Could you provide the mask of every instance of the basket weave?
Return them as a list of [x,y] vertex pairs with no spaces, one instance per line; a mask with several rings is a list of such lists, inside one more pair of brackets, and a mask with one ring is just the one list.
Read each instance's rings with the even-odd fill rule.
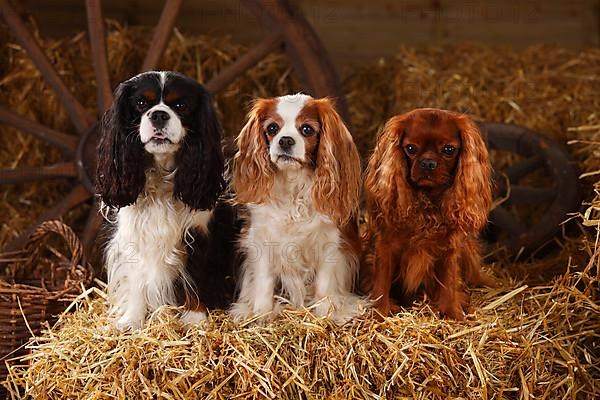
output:
[[[9,263],[4,275],[0,277],[0,381],[5,381],[7,374],[6,359],[23,355],[26,351],[23,345],[34,335],[39,334],[43,323],[48,320],[51,324],[74,298],[82,292],[82,288],[91,283],[93,273],[90,265],[85,262],[83,248],[78,238],[72,229],[58,220],[44,222],[36,229],[23,249],[15,252],[0,254],[0,263]],[[71,256],[68,258],[43,243],[45,238],[52,233],[59,235],[66,242]],[[51,260],[43,256],[46,251],[51,251]]]

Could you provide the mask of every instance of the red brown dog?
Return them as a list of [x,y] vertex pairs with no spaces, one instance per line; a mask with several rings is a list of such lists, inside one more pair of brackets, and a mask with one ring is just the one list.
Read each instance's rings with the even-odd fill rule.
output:
[[478,128],[470,118],[462,114],[436,109],[417,109],[405,114],[393,117],[385,125],[368,165],[366,183],[369,216],[369,233],[375,244],[375,255],[372,270],[370,294],[376,301],[376,307],[384,315],[388,315],[391,307],[390,291],[394,285],[400,294],[399,301],[411,301],[419,289],[424,289],[437,308],[446,316],[459,320],[464,319],[464,308],[468,303],[469,296],[465,290],[465,284],[478,285],[493,285],[493,281],[480,271],[481,259],[477,236],[485,225],[492,199],[491,182],[491,169],[487,149]]

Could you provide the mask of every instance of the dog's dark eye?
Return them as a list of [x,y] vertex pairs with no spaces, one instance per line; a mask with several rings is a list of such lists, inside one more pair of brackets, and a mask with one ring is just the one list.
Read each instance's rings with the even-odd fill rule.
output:
[[412,155],[416,154],[418,149],[417,148],[415,145],[411,144],[405,146],[405,150],[408,154]]
[[445,155],[451,156],[455,154],[456,150],[456,148],[452,145],[445,145],[442,151]]
[[315,131],[311,126],[307,124],[303,124],[300,129],[302,134],[303,135],[309,137],[307,136],[312,136],[315,132]]
[[268,125],[266,129],[268,134],[271,136],[272,136],[276,135],[279,130],[279,126],[275,123],[272,123]]
[[176,111],[182,111],[186,109],[187,107],[186,103],[182,102],[178,102],[174,104],[174,107]]
[[136,101],[136,106],[141,109],[147,106],[148,104],[147,100],[143,98],[141,98]]

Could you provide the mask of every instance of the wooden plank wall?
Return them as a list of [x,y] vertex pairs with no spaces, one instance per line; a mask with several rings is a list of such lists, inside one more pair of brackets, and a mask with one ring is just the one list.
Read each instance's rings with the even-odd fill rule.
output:
[[[555,43],[568,47],[587,47],[600,45],[600,0],[346,0],[295,0],[318,32],[338,67],[369,62],[384,56],[392,56],[401,44],[413,45],[436,44],[460,41],[476,41],[506,44],[521,47],[538,43]],[[255,17],[236,0],[186,0],[176,26],[183,32],[217,35],[232,35],[235,40],[246,43],[255,41],[268,26],[258,27]],[[60,36],[84,29],[86,20],[84,0],[19,0],[20,12],[35,17],[43,35]],[[104,0],[105,16],[132,25],[155,25],[163,5],[162,0]]]

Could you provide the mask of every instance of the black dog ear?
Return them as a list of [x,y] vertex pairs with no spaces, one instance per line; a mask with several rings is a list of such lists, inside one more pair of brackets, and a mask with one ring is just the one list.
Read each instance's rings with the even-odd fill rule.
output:
[[101,137],[97,148],[98,154],[96,176],[96,192],[100,195],[103,202],[110,207],[117,208],[126,206],[134,203],[145,186],[146,157],[140,137],[137,131],[139,123],[139,116],[136,116],[128,99],[130,87],[127,82],[119,84],[114,93],[114,100],[110,109],[106,111],[102,118],[101,125]]
[[196,108],[193,113],[182,145],[177,155],[177,169],[174,180],[174,196],[193,209],[202,210],[212,209],[226,186],[223,178],[224,162],[221,145],[221,128],[209,94],[202,86],[198,84],[198,94]]

